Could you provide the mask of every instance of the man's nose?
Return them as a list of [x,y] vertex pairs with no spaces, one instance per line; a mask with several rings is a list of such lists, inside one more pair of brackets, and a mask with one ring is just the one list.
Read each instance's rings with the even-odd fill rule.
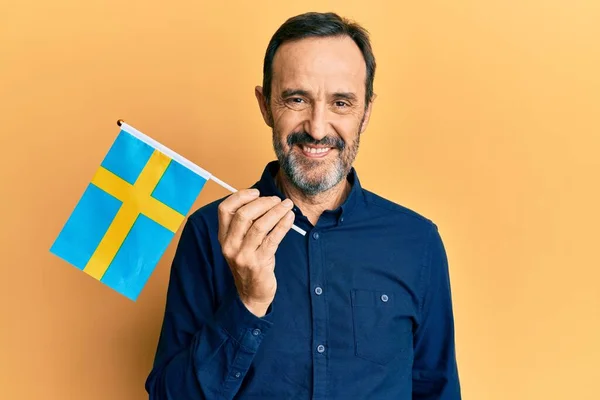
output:
[[319,104],[311,109],[311,113],[305,122],[305,126],[304,128],[307,133],[317,141],[322,139],[327,136],[328,132],[327,131],[328,127],[327,114],[324,105]]

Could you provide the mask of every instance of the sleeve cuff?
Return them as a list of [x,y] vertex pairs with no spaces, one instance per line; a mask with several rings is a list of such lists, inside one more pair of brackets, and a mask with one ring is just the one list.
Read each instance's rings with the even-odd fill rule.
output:
[[270,305],[265,316],[261,318],[253,314],[248,310],[239,297],[237,291],[233,290],[234,293],[229,295],[216,314],[215,319],[217,326],[227,332],[227,334],[245,348],[253,352],[257,350],[264,336],[273,324],[271,320],[274,305]]

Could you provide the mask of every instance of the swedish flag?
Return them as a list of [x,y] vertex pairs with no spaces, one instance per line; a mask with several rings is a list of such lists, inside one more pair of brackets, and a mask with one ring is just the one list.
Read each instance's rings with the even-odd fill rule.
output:
[[207,180],[212,175],[124,122],[115,140],[52,246],[51,252],[103,283],[132,300],[136,300],[174,235],[181,225]]

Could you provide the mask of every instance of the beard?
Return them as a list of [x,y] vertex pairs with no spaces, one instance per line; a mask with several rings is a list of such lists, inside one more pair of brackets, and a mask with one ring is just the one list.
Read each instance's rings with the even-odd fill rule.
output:
[[[282,141],[273,128],[273,146],[281,168],[292,184],[307,195],[313,196],[326,191],[332,188],[346,178],[351,169],[359,149],[360,141],[360,132],[357,133],[352,143],[348,144],[338,137],[327,136],[317,141],[305,131],[293,132],[286,137],[287,152]],[[328,156],[326,160],[310,159],[302,155],[295,146],[318,145],[329,147],[337,151],[335,159]]]

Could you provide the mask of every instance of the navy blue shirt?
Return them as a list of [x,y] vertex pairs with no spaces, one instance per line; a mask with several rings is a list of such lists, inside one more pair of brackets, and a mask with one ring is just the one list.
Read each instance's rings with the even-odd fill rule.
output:
[[[295,224],[307,231],[306,237],[290,229],[276,253],[277,292],[266,316],[260,318],[249,312],[238,297],[230,270],[222,254],[218,240],[218,200],[195,211],[185,222],[172,265],[163,324],[153,367],[145,384],[151,400],[240,399],[276,399],[281,400],[332,399],[456,400],[461,398],[455,353],[454,326],[448,265],[443,244],[435,224],[416,213],[362,188],[354,168],[348,176],[352,189],[346,201],[337,209],[324,212],[314,227],[297,208]],[[284,198],[274,182],[279,163],[271,161],[255,186],[263,196],[277,195]]]

